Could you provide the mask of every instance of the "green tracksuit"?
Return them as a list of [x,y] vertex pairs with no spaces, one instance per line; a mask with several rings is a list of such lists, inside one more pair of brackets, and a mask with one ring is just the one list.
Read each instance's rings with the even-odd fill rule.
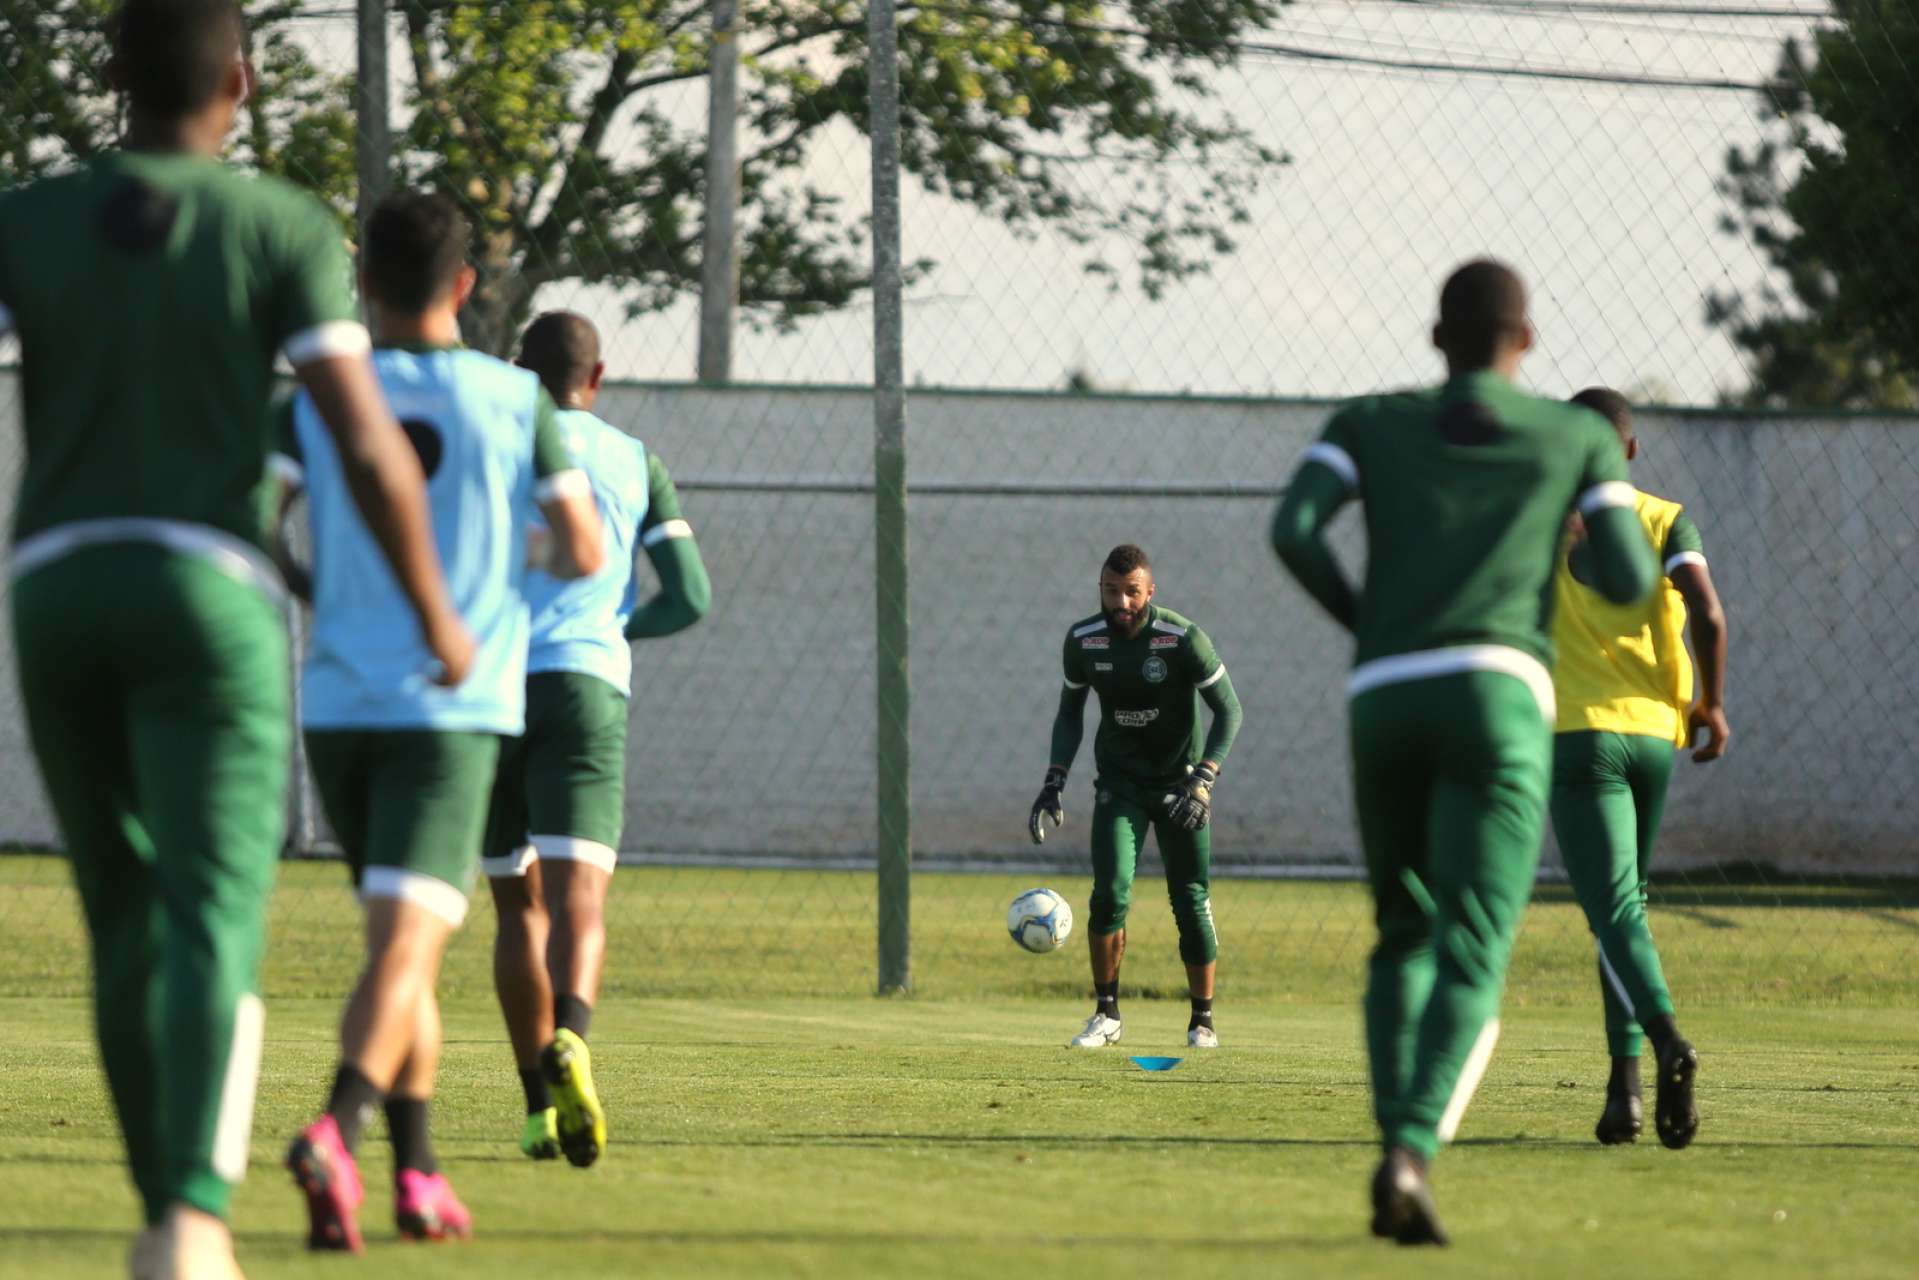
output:
[[[1241,720],[1241,710],[1226,670],[1205,633],[1181,615],[1153,606],[1136,636],[1113,634],[1103,614],[1083,620],[1070,628],[1063,649],[1064,686],[1053,731],[1051,763],[1063,771],[1071,766],[1083,735],[1083,714],[1089,688],[1099,693],[1100,725],[1095,738],[1096,796],[1090,832],[1094,885],[1087,928],[1094,935],[1114,934],[1125,928],[1138,856],[1149,829],[1157,834],[1184,963],[1213,963],[1218,949],[1210,901],[1210,830],[1186,831],[1166,819],[1165,797],[1202,758],[1223,765]],[[1210,729],[1202,738],[1197,708],[1202,699],[1214,713]]]
[[[1509,950],[1536,871],[1549,783],[1552,693],[1549,618],[1555,559],[1569,511],[1585,514],[1599,588],[1612,599],[1637,599],[1653,583],[1654,559],[1633,511],[1619,439],[1598,414],[1521,393],[1496,374],[1479,371],[1426,391],[1358,400],[1343,406],[1304,457],[1274,521],[1274,549],[1310,593],[1356,633],[1356,663],[1349,682],[1354,785],[1379,934],[1364,1000],[1376,1111],[1384,1142],[1430,1158],[1453,1135],[1491,1055]],[[1355,594],[1323,540],[1324,529],[1341,505],[1362,500],[1368,548],[1363,589]]]
[[267,900],[283,838],[290,763],[288,650],[275,573],[260,550],[275,352],[298,362],[365,350],[339,225],[322,205],[291,187],[188,154],[106,153],[72,172],[0,195],[0,327],[17,329],[22,349],[26,459],[14,532],[13,626],[33,746],[62,831],[91,936],[101,1056],[148,1221],[179,1201],[221,1215],[245,1162],[263,1024],[256,980]]

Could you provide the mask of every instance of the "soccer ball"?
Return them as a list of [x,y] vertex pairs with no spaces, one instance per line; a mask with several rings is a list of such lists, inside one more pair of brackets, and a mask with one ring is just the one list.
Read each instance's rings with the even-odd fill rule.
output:
[[1036,888],[1020,894],[1010,906],[1007,918],[1008,933],[1016,943],[1029,952],[1044,953],[1058,949],[1071,934],[1073,922],[1072,910],[1065,899],[1050,889]]

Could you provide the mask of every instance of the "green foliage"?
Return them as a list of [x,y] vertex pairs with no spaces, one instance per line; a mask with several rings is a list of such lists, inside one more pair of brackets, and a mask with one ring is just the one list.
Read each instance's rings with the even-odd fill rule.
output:
[[1778,273],[1753,299],[1718,292],[1708,298],[1708,320],[1725,329],[1748,356],[1753,382],[1734,401],[1750,405],[1919,409],[1919,271],[1911,247],[1919,242],[1919,11],[1906,0],[1834,0],[1833,23],[1816,33],[1809,48],[1788,40],[1767,108],[1779,116],[1779,134],[1746,151],[1731,148],[1720,190],[1734,203],[1723,229],[1750,238]]
[[[634,314],[661,309],[698,286],[704,176],[704,113],[687,111],[707,73],[710,36],[707,0],[393,0],[405,45],[395,55],[397,180],[439,186],[466,201],[476,217],[482,285],[465,319],[472,341],[503,350],[541,287],[564,279],[618,286]],[[1210,74],[1234,61],[1233,37],[1276,20],[1282,0],[1125,0],[1117,4],[1005,0],[1001,3],[901,5],[902,162],[924,187],[1033,235],[1051,227],[1081,249],[1084,268],[1117,283],[1131,253],[1133,278],[1149,296],[1231,254],[1252,193],[1285,159],[1214,107]],[[847,305],[867,284],[866,220],[808,172],[808,159],[838,131],[867,129],[866,10],[851,1],[744,0],[741,6],[742,302],[751,317],[776,326]],[[0,1],[0,183],[73,161],[111,142],[115,111],[98,74],[105,61],[100,26],[111,0]],[[264,84],[238,139],[238,158],[311,187],[347,216],[355,201],[351,79],[318,68],[299,39],[298,0],[248,5]]]

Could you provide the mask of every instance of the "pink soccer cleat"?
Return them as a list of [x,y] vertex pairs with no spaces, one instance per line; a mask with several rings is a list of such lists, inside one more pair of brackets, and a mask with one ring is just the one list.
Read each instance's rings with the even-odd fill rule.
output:
[[472,1234],[472,1219],[470,1213],[458,1199],[446,1177],[439,1173],[428,1175],[412,1169],[401,1169],[396,1180],[395,1214],[398,1231],[403,1238],[413,1240],[468,1239]]
[[356,1163],[344,1145],[335,1118],[325,1114],[296,1137],[287,1154],[286,1166],[307,1198],[310,1223],[309,1249],[362,1253],[364,1248],[355,1213],[365,1196]]

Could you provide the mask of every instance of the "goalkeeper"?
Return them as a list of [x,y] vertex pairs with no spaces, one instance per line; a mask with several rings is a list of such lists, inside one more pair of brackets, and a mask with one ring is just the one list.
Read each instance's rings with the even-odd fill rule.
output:
[[[1064,686],[1052,733],[1051,762],[1028,822],[1033,841],[1044,842],[1046,818],[1057,828],[1063,820],[1061,794],[1083,735],[1083,715],[1089,688],[1099,692],[1101,717],[1094,748],[1096,772],[1091,841],[1094,882],[1087,933],[1098,1006],[1069,1046],[1091,1048],[1119,1043],[1123,1031],[1118,1002],[1119,975],[1126,944],[1125,928],[1138,853],[1148,830],[1156,830],[1192,1000],[1187,1043],[1196,1048],[1218,1047],[1212,1016],[1217,948],[1209,895],[1211,794],[1243,716],[1230,679],[1207,636],[1188,619],[1152,604],[1156,587],[1146,552],[1128,543],[1111,551],[1100,572],[1101,613],[1073,625],[1064,640]],[[1203,699],[1213,719],[1202,745],[1198,709]]]

